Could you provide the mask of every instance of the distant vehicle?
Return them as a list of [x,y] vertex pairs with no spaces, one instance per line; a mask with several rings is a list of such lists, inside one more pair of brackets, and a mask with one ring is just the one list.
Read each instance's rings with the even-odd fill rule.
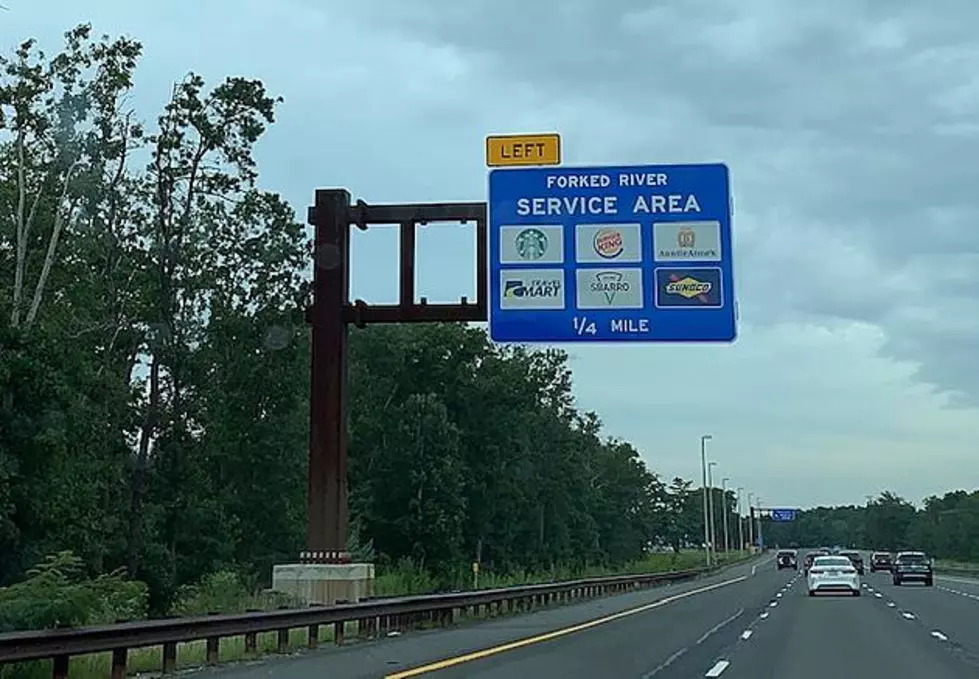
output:
[[814,560],[807,577],[808,589],[809,596],[813,597],[819,592],[844,592],[856,596],[860,596],[860,580],[858,572],[848,557],[835,555],[831,556],[817,556]]
[[865,574],[865,567],[863,557],[858,551],[852,550],[844,550],[839,555],[848,557],[860,576]]
[[807,553],[804,559],[804,570],[807,574],[812,565],[814,559],[819,556],[826,556],[830,555],[828,549],[824,548]]
[[870,572],[874,573],[878,571],[891,571],[893,564],[893,557],[891,553],[887,552],[873,552],[870,561]]
[[798,570],[797,551],[792,549],[783,549],[778,552],[776,558],[777,570],[788,568],[795,570]]
[[898,587],[907,581],[921,581],[927,586],[933,586],[933,564],[925,553],[917,551],[898,552],[893,565],[893,584]]

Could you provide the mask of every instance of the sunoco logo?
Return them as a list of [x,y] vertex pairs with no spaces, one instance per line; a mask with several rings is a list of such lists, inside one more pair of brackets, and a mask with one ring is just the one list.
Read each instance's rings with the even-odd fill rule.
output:
[[624,239],[621,231],[617,229],[601,229],[594,235],[593,245],[595,252],[600,256],[607,259],[615,258],[623,252],[624,248]]
[[625,281],[622,272],[597,272],[594,280],[589,287],[592,292],[602,293],[607,302],[610,306],[618,293],[628,293],[631,289],[631,282]]
[[707,295],[712,290],[713,286],[710,282],[701,281],[689,276],[681,279],[669,282],[666,287],[666,293],[678,295],[687,299],[700,298],[704,302],[708,301],[703,296]]

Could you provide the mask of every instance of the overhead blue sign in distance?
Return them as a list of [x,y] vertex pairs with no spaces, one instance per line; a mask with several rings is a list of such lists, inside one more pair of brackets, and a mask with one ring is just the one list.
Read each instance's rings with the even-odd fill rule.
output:
[[796,509],[771,509],[771,517],[773,521],[782,522],[786,522],[795,520],[797,511]]
[[651,166],[528,168],[499,168],[489,172],[490,335],[494,341],[540,343],[611,341],[654,342],[733,342],[738,335],[732,259],[731,213],[732,209],[729,171],[725,164]]

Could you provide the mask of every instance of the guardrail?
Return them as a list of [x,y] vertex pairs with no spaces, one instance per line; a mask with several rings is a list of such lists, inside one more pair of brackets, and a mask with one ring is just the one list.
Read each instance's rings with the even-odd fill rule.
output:
[[967,568],[951,567],[935,566],[934,570],[936,574],[966,577],[979,578],[979,569],[975,568]]
[[0,634],[0,664],[36,660],[53,660],[53,679],[67,679],[71,657],[112,652],[111,679],[125,679],[129,649],[162,646],[162,670],[166,675],[176,670],[178,644],[206,639],[206,663],[216,665],[222,638],[245,636],[245,653],[256,653],[258,633],[276,632],[278,653],[288,651],[291,630],[306,627],[308,648],[318,646],[320,627],[333,625],[334,644],[343,644],[348,623],[356,624],[357,637],[366,638],[424,623],[446,626],[456,621],[460,614],[491,615],[532,610],[539,607],[628,591],[665,583],[688,580],[713,572],[717,569],[698,568],[689,570],[592,578],[552,583],[442,594],[390,598],[297,609],[147,620],[92,627],[29,631]]

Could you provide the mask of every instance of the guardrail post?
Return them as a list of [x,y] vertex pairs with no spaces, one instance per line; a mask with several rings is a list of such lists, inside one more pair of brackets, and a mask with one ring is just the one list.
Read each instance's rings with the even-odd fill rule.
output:
[[219,657],[220,637],[211,637],[206,639],[206,664],[211,665],[217,664]]
[[125,679],[128,655],[128,649],[123,648],[113,650],[112,656],[111,679]]
[[277,632],[277,653],[283,654],[288,652],[290,644],[290,629],[279,629]]
[[340,645],[343,644],[344,638],[344,631],[345,623],[341,621],[334,623],[334,640],[336,645]]
[[244,635],[245,654],[253,654],[257,653],[257,632],[249,632]]
[[53,663],[53,679],[67,679],[70,661],[70,656],[64,655],[54,656]]
[[174,642],[168,642],[163,644],[162,655],[162,672],[165,674],[171,674],[176,671],[177,655],[177,644]]
[[313,649],[317,648],[318,644],[319,628],[319,624],[310,624],[307,629],[308,634],[307,643],[308,648]]

